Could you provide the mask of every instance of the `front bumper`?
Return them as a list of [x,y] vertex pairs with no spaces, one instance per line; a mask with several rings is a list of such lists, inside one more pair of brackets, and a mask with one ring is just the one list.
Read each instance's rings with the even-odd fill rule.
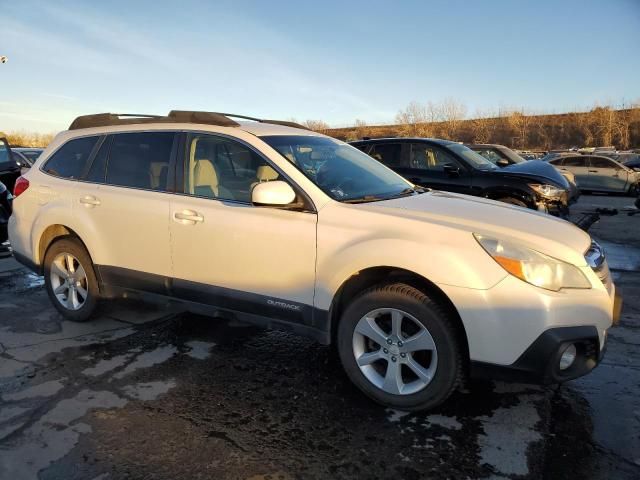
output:
[[[606,332],[603,337],[602,346],[596,327],[590,326],[552,328],[542,333],[518,359],[512,365],[500,365],[475,361],[471,361],[471,376],[477,378],[486,378],[524,383],[544,384],[561,383],[585,375],[595,368],[603,358],[606,345]],[[560,359],[565,349],[572,344],[576,347],[576,358],[572,365],[564,370],[560,369]]]
[[[489,289],[475,289],[439,284],[439,286],[456,307],[465,330],[471,361],[507,367],[515,365],[523,355],[545,332],[566,327],[585,327],[594,332],[600,349],[604,344],[606,332],[612,325],[615,318],[614,305],[617,291],[605,267],[597,273],[588,266],[580,267],[592,284],[592,289],[567,289],[555,292],[538,288],[509,275]],[[546,365],[548,359],[539,360]]]

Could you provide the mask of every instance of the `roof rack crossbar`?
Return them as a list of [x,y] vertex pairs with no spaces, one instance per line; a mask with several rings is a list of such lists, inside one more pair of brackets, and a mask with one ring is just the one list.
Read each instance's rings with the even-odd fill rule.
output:
[[230,127],[238,127],[240,124],[228,117],[231,117],[263,123],[280,125],[309,130],[308,128],[295,122],[261,119],[243,115],[226,113],[195,111],[187,111],[171,110],[167,116],[160,115],[136,114],[103,113],[79,116],[70,125],[69,130],[107,126],[125,125],[155,123],[186,123],[205,124]]

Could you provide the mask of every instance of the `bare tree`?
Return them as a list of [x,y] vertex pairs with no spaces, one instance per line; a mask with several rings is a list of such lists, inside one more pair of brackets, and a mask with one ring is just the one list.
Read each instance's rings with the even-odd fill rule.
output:
[[528,145],[529,138],[528,138],[530,126],[531,126],[533,116],[526,113],[523,108],[518,110],[514,110],[508,115],[507,119],[510,126],[516,133],[516,138],[520,148],[526,148]]
[[307,120],[302,123],[302,125],[314,131],[321,133],[326,133],[330,128],[329,124],[321,120]]
[[369,136],[369,129],[366,122],[365,121],[360,119],[356,119],[354,125],[356,138],[361,138]]
[[453,97],[449,97],[440,104],[440,118],[443,124],[443,129],[444,137],[453,140],[457,138],[458,130],[460,124],[464,119],[466,117],[467,109],[465,105],[457,101]]
[[492,118],[491,114],[477,110],[470,122],[470,126],[473,137],[473,143],[491,143],[496,124],[495,118]]
[[427,108],[418,102],[413,101],[404,109],[399,111],[396,117],[396,122],[400,127],[403,135],[408,136],[429,136],[430,131],[430,127],[428,124],[428,117]]

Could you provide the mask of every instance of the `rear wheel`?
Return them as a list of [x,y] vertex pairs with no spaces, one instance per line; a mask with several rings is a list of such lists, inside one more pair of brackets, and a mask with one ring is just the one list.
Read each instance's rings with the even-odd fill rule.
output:
[[338,329],[338,351],[347,375],[370,398],[383,405],[404,410],[418,410],[432,408],[445,401],[457,386],[461,378],[463,361],[459,342],[449,316],[444,309],[422,292],[406,284],[396,283],[378,286],[364,292],[351,302],[343,314]]
[[55,307],[66,319],[77,322],[83,322],[89,320],[97,305],[99,295],[97,279],[94,271],[93,264],[87,251],[78,239],[71,237],[66,237],[54,242],[47,251],[44,262],[45,286],[50,299]]

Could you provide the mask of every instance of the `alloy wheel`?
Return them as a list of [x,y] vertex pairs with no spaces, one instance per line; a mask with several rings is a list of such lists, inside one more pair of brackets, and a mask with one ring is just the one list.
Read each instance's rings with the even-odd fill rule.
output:
[[359,320],[354,330],[352,343],[355,360],[363,375],[374,385],[387,393],[395,395],[409,395],[423,390],[432,380],[436,372],[438,359],[437,350],[433,337],[425,326],[409,313],[393,308],[379,308],[368,313]]
[[51,265],[50,274],[51,287],[54,294],[59,303],[68,310],[78,310],[82,308],[88,297],[88,282],[85,270],[76,257],[68,253],[60,253],[54,259]]

